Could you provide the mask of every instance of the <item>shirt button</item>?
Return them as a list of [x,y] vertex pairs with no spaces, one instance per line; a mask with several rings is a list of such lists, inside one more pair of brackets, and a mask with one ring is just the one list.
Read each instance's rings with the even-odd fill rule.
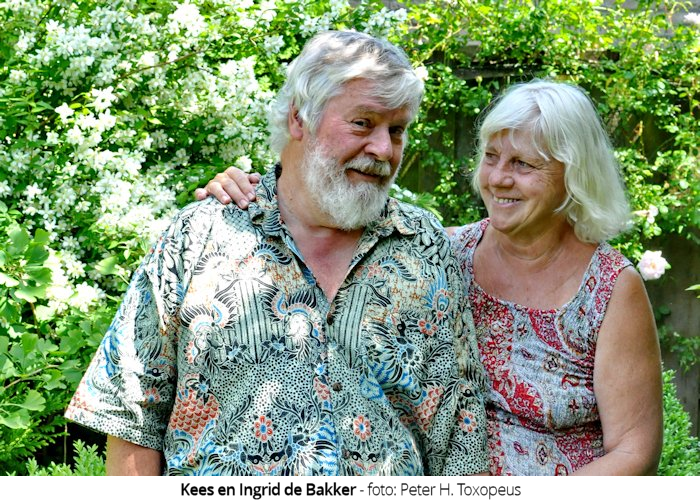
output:
[[332,387],[333,391],[338,392],[342,390],[342,385],[340,382],[336,382],[332,384]]
[[328,314],[326,318],[326,323],[330,326],[333,324],[334,320],[333,315],[329,314]]
[[350,452],[350,451],[346,449],[342,451],[343,458],[347,459],[350,458],[351,453]]

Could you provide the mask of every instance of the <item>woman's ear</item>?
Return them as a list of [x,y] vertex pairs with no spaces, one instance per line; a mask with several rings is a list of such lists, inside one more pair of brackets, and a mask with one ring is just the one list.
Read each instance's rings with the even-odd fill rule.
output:
[[291,137],[296,140],[300,140],[303,138],[304,132],[303,122],[299,115],[299,111],[294,104],[291,104],[289,109],[288,118],[288,126],[289,132]]

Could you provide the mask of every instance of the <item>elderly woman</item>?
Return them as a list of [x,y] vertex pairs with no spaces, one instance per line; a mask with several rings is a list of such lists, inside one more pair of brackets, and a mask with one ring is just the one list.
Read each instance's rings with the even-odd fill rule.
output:
[[[577,87],[562,83],[535,81],[513,86],[492,104],[480,127],[478,167],[472,180],[488,211],[488,219],[458,228],[447,228],[461,263],[473,316],[470,322],[490,384],[487,400],[490,470],[493,475],[652,474],[656,471],[662,440],[661,371],[655,323],[642,280],[628,260],[606,242],[626,227],[630,213],[612,149],[591,100]],[[223,202],[229,195],[242,206],[253,191],[247,177],[231,168],[207,186]]]

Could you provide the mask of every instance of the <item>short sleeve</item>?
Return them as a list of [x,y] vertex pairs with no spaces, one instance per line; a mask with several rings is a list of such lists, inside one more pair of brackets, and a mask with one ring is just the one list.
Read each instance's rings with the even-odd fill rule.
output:
[[202,221],[212,220],[200,212],[211,212],[196,204],[183,210],[152,248],[134,274],[117,312],[66,411],[65,417],[89,428],[147,447],[160,450],[174,399],[177,370],[177,341],[178,329],[177,314],[191,274],[206,239],[210,226]]

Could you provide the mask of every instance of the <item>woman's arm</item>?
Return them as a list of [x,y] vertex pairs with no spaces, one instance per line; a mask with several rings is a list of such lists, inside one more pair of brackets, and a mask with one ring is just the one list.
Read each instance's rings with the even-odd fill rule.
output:
[[233,200],[240,208],[244,209],[248,207],[249,202],[256,200],[255,190],[255,186],[260,180],[260,174],[256,173],[248,174],[235,167],[230,167],[223,172],[218,173],[213,179],[209,181],[205,188],[199,188],[195,190],[195,199],[202,200],[209,196],[215,196],[222,204],[228,204]]
[[602,424],[605,455],[577,471],[575,475],[648,475],[656,473],[662,445],[663,430],[661,365],[659,348],[654,319],[644,285],[638,273],[633,268],[626,268],[621,272],[616,284],[599,334],[596,351],[594,373],[594,390]]

